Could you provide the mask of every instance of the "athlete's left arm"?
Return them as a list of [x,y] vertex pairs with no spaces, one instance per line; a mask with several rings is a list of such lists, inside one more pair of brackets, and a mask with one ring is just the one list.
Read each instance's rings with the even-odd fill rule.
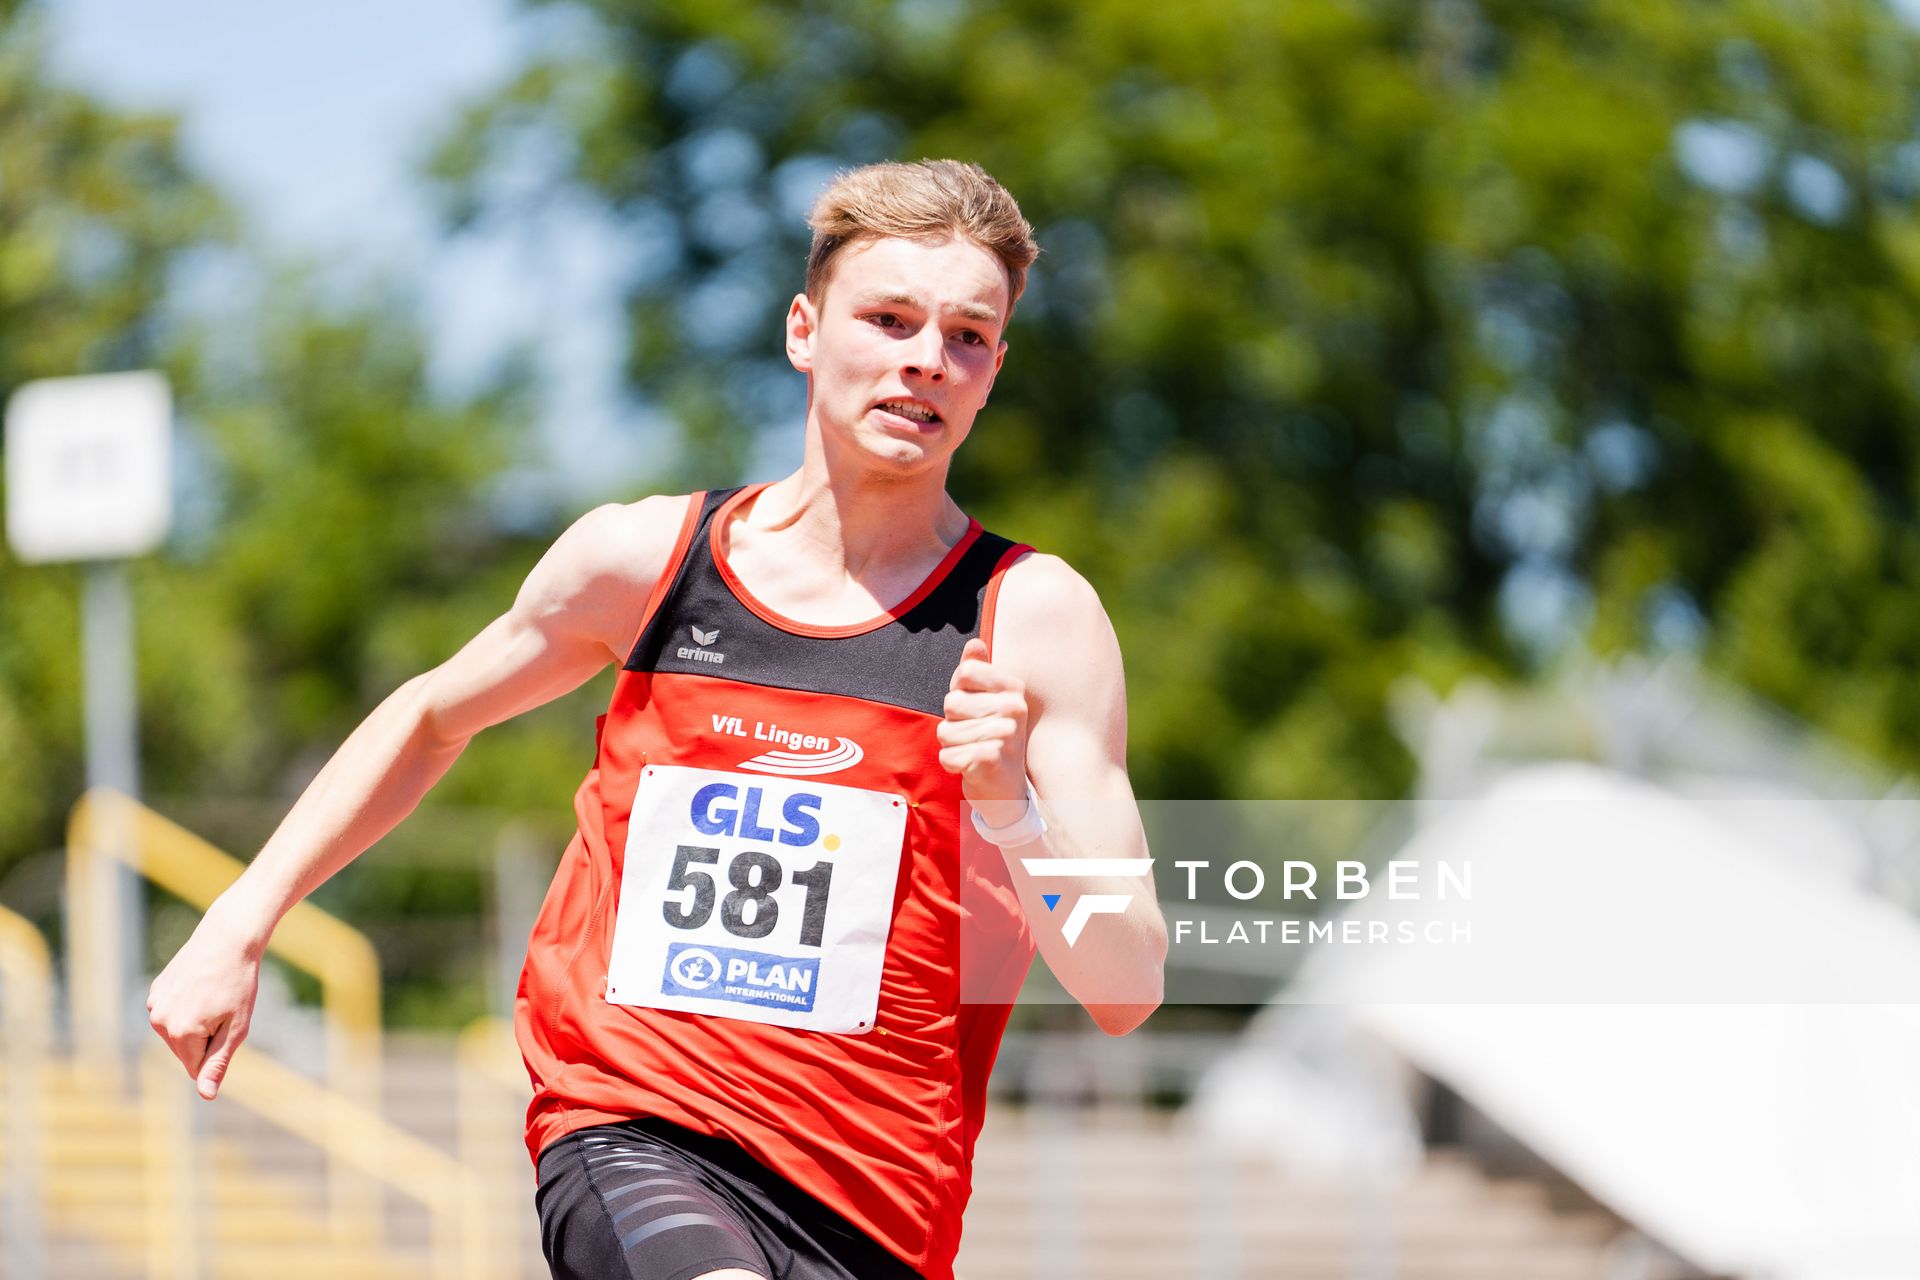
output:
[[[1114,630],[1091,585],[1054,556],[1030,554],[1007,570],[1000,590],[990,662],[985,645],[973,641],[955,672],[940,733],[942,764],[961,775],[967,796],[990,827],[1015,822],[1024,810],[1025,781],[1031,779],[1050,829],[1040,839],[1002,850],[1040,950],[1056,977],[1108,1034],[1121,1035],[1142,1023],[1162,999],[1167,931],[1149,876],[1094,875],[1036,878],[1025,867],[1026,859],[1146,859],[1149,852],[1126,768],[1126,709],[1123,664]],[[1077,938],[1070,945],[1066,935],[1076,902],[1098,894],[1117,910],[1083,916]],[[1063,895],[1051,912],[1043,902],[1043,892]]]

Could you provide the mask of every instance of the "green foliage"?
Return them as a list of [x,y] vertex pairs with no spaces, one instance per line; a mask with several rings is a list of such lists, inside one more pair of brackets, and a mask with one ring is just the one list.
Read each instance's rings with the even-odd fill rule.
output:
[[[505,391],[465,405],[434,404],[425,386],[425,353],[413,325],[379,300],[347,314],[317,314],[293,281],[290,303],[273,305],[258,324],[258,370],[228,386],[199,420],[217,464],[219,527],[194,569],[209,591],[245,620],[266,702],[254,708],[271,740],[302,742],[341,736],[371,701],[447,655],[448,631],[417,625],[423,609],[445,610],[448,595],[472,590],[496,559],[498,544],[479,503],[484,483],[510,460],[512,403]],[[495,596],[495,613],[511,601]]]
[[[1300,0],[1175,6],[1136,0],[554,0],[588,22],[467,113],[433,163],[452,226],[503,218],[561,192],[585,193],[626,221],[641,252],[628,307],[632,383],[681,425],[680,488],[740,479],[767,435],[800,430],[800,383],[780,355],[778,319],[802,279],[806,206],[833,168],[883,158],[957,154],[989,167],[1020,197],[1046,251],[1012,325],[1007,369],[953,477],[962,501],[990,525],[1066,556],[1101,589],[1129,660],[1135,783],[1145,796],[1397,796],[1413,770],[1385,714],[1394,681],[1525,676],[1570,651],[1693,649],[1752,688],[1892,763],[1920,766],[1920,511],[1920,41],[1880,4],[1764,0]],[[0,2],[0,395],[35,377],[159,364],[172,375],[191,461],[179,535],[134,570],[148,791],[187,803],[229,795],[288,798],[377,700],[454,649],[505,607],[554,529],[509,536],[486,518],[488,486],[529,448],[524,388],[516,374],[463,401],[434,396],[405,299],[375,291],[325,306],[307,275],[272,276],[242,318],[188,325],[168,309],[168,282],[235,238],[232,215],[181,159],[171,119],[114,112],[46,80],[32,11]],[[54,844],[81,777],[77,570],[15,565],[0,551],[0,877]],[[477,739],[429,803],[561,815],[585,764],[604,683]],[[404,827],[433,870],[386,869],[330,890],[337,906],[379,922],[472,912],[488,841],[443,811]],[[393,928],[399,976],[473,964],[451,932],[406,951]],[[479,1000],[470,972],[454,1002],[414,991],[411,1007],[465,1008]],[[245,854],[267,824],[238,824],[223,842]]]
[[[33,18],[11,6],[0,12],[0,398],[31,378],[123,368],[152,360],[154,330],[172,265],[227,232],[230,223],[215,194],[188,171],[178,153],[171,119],[113,113],[46,81],[41,72],[43,39]],[[64,568],[23,570],[0,548],[0,866],[59,841],[59,822],[80,784],[80,730],[77,573]],[[184,671],[170,691],[193,683]]]
[[[518,373],[463,401],[436,396],[427,385],[425,344],[404,297],[378,289],[323,303],[319,284],[304,272],[267,273],[234,248],[233,223],[217,197],[180,159],[171,119],[120,116],[42,78],[40,42],[29,15],[0,28],[0,397],[26,379],[155,364],[167,370],[177,395],[177,446],[186,457],[174,535],[160,554],[133,562],[143,789],[172,808],[216,797],[276,796],[274,817],[373,705],[410,677],[440,662],[511,603],[519,582],[556,530],[509,536],[488,519],[488,489],[507,466],[529,461],[529,415]],[[62,822],[83,785],[78,568],[18,565],[0,548],[0,879],[62,843]],[[487,737],[464,757],[430,803],[562,814],[590,755],[593,689]],[[190,318],[170,309],[169,282],[217,257],[239,287],[228,313]],[[41,865],[16,882],[33,890],[9,902],[52,921],[56,882]],[[465,837],[447,842],[472,899],[493,847]],[[244,858],[260,845],[271,824],[226,833],[195,824]]]
[[229,218],[213,192],[188,171],[180,156],[171,117],[115,113],[46,80],[41,71],[43,40],[33,15],[16,16],[11,6],[0,10],[0,329],[0,391],[34,377],[124,367],[152,358],[152,328],[169,267],[185,252],[228,229]]
[[798,431],[796,383],[779,356],[777,319],[802,277],[805,205],[834,166],[945,154],[980,161],[1019,196],[1045,248],[994,401],[956,465],[955,489],[982,516],[1079,564],[1104,594],[1132,664],[1135,776],[1145,794],[1397,794],[1410,773],[1384,717],[1386,686],[1405,673],[1444,683],[1469,670],[1522,675],[1582,642],[1602,652],[1689,646],[1763,692],[1898,762],[1920,763],[1910,695],[1885,663],[1920,646],[1920,611],[1912,608],[1919,262],[1916,36],[1879,4],[1294,0],[1176,6],[1142,0],[816,0],[788,5],[678,0],[573,0],[591,34],[544,55],[449,138],[435,170],[458,219],[512,213],[487,197],[488,176],[539,138],[563,158],[549,185],[583,190],[629,221],[649,256],[631,291],[633,380],[682,423],[691,484],[734,476],[759,431]]

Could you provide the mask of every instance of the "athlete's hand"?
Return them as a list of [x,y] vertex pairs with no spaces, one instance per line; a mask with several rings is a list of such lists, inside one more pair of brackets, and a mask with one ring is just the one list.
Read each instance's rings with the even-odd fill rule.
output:
[[217,901],[187,942],[152,984],[147,1004],[150,1024],[181,1062],[203,1099],[214,1100],[237,1048],[246,1038],[258,991],[259,953],[222,912]]
[[[982,819],[995,826],[1017,819],[1024,808],[1027,786],[1025,757],[1028,732],[1028,705],[1024,682],[988,661],[988,646],[977,637],[968,641],[952,677],[944,703],[944,719],[936,729],[941,766],[962,778],[963,792],[969,802],[982,807]],[[997,809],[1011,807],[1011,812],[999,816]]]

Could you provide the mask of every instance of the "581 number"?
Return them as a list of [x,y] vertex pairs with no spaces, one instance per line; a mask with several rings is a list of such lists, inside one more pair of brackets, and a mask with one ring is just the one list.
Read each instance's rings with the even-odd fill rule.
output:
[[[749,939],[764,939],[775,929],[779,916],[779,902],[771,896],[782,886],[784,871],[779,859],[768,853],[748,849],[735,855],[725,871],[732,890],[719,900],[722,927],[733,936]],[[697,930],[711,918],[719,893],[712,874],[694,868],[702,864],[718,865],[720,849],[679,844],[667,887],[672,894],[692,890],[692,903],[669,901],[662,903],[663,918],[671,927]],[[822,860],[811,867],[791,874],[792,882],[805,888],[800,935],[800,945],[820,947],[822,942],[833,864]]]

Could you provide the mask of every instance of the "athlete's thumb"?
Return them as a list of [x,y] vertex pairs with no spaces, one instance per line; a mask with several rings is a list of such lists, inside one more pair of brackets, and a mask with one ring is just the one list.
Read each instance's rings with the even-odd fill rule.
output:
[[989,647],[983,639],[977,636],[969,639],[963,649],[960,661],[956,666],[954,675],[957,681],[959,666],[970,660],[985,662],[989,660],[990,652]]
[[235,1019],[229,1019],[219,1030],[209,1047],[209,1053],[196,1079],[196,1088],[202,1098],[209,1101],[216,1098],[234,1054],[244,1036],[244,1032],[237,1029]]

